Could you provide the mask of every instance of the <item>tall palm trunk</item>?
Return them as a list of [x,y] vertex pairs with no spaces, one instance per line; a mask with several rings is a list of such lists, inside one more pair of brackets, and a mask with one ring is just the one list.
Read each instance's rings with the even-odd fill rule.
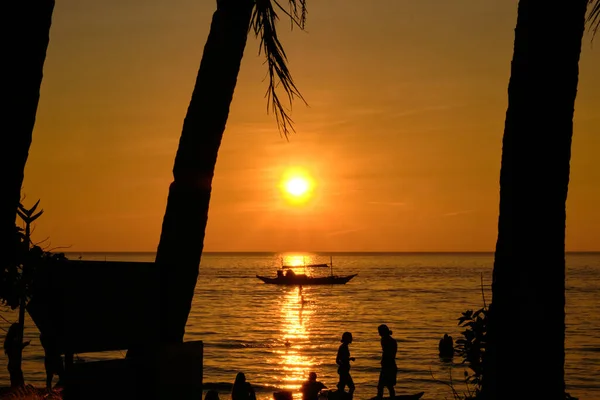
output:
[[[2,190],[0,210],[0,254],[2,254],[0,269],[4,271],[9,265],[15,266],[18,248],[15,244],[15,223],[24,177],[24,171],[32,139],[43,76],[43,69],[49,40],[49,36],[55,0],[21,0],[6,2],[3,6],[5,14],[4,42],[2,47],[4,71],[2,75],[2,94],[4,98],[1,114],[3,127],[3,131],[0,137],[0,186]],[[18,364],[20,369],[20,358]]]
[[520,0],[508,94],[509,99],[504,131],[500,185],[500,209],[492,288],[493,294],[489,320],[488,347],[485,363],[483,391],[486,399],[528,398],[564,399],[565,281],[565,237],[566,205],[570,168],[570,157],[574,109],[578,80],[578,66],[584,29],[587,0],[567,0],[552,2]]
[[160,273],[161,294],[164,298],[162,305],[161,342],[166,343],[182,342],[198,274],[208,216],[211,188],[218,152],[225,128],[249,29],[254,1],[248,0],[218,0],[190,103],[185,119],[173,170],[174,181],[170,185],[168,198],[156,260]]
[[[0,228],[6,237],[13,236],[16,216],[24,175],[24,169],[28,157],[40,94],[43,70],[49,38],[52,16],[55,0],[44,0],[32,1],[22,0],[7,2],[4,6],[6,18],[10,19],[11,30],[5,27],[4,45],[2,50],[4,68],[2,90],[5,100],[2,107],[3,133],[0,138],[3,142],[0,146],[2,165],[2,205],[0,209]],[[0,241],[4,245],[6,240]]]
[[[28,0],[6,2],[4,7],[7,17],[11,22],[5,29],[3,52],[3,62],[4,68],[2,90],[5,99],[2,109],[2,118],[5,132],[0,136],[2,142],[0,146],[2,165],[0,171],[2,175],[1,184],[3,189],[2,204],[0,211],[0,228],[4,237],[11,237],[14,233],[15,220],[24,176],[24,169],[28,157],[40,94],[43,70],[49,39],[51,21],[55,0],[26,1]],[[8,240],[1,240],[0,244],[4,246]],[[0,254],[6,254],[3,250]]]

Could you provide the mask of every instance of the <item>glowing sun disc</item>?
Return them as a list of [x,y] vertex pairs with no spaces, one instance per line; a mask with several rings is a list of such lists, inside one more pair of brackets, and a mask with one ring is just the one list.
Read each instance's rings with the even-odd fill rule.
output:
[[314,189],[315,183],[311,176],[302,168],[296,168],[292,169],[288,169],[281,178],[279,189],[280,188],[283,198],[287,200],[289,204],[300,205],[307,203],[311,199]]
[[309,184],[307,180],[303,178],[297,177],[291,179],[287,181],[285,187],[288,193],[294,196],[300,196],[306,193],[309,189]]

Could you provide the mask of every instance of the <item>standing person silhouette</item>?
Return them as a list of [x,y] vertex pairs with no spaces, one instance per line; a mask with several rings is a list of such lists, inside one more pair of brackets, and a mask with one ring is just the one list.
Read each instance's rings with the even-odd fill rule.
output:
[[391,399],[395,398],[395,392],[394,385],[396,384],[397,366],[395,361],[397,350],[397,341],[392,336],[392,331],[385,324],[381,324],[378,328],[379,335],[381,336],[382,357],[381,360],[381,368],[378,385],[377,386],[377,399],[383,399],[383,391],[384,387],[388,389]]
[[348,386],[350,399],[352,399],[355,388],[353,380],[350,374],[350,361],[355,361],[355,357],[350,357],[349,344],[351,344],[353,340],[351,332],[344,332],[341,339],[342,344],[339,347],[336,359],[336,363],[338,366],[339,381],[337,387],[340,392],[345,392],[345,386]]
[[245,373],[239,372],[236,376],[233,386],[231,396],[231,400],[256,400],[255,392],[253,388],[250,383],[246,381]]
[[57,348],[53,337],[40,334],[40,342],[44,350],[44,364],[46,372],[46,386],[48,390],[52,389],[52,383],[54,375],[58,375],[58,381],[57,386],[62,386],[62,379],[64,372],[64,366],[61,354]]
[[30,344],[30,341],[22,342],[21,338],[22,332],[22,325],[19,323],[13,323],[9,328],[5,338],[3,347],[8,359],[8,363],[7,367],[10,375],[10,379],[11,387],[21,387],[25,385],[23,373],[21,368],[22,354],[22,349]]

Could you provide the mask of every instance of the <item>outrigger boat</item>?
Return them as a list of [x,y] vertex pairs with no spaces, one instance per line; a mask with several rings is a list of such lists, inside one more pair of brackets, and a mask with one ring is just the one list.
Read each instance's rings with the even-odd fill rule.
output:
[[[256,275],[257,278],[268,284],[289,285],[320,285],[341,284],[345,284],[359,274],[346,275],[344,276],[334,275],[333,270],[333,263],[331,258],[330,263],[312,264],[305,264],[301,266],[283,265],[283,262],[281,269],[277,269],[277,276],[273,278],[264,276]],[[307,273],[299,274],[295,273],[293,269],[301,267],[306,268],[330,268],[330,275],[326,276],[312,276],[305,274]]]

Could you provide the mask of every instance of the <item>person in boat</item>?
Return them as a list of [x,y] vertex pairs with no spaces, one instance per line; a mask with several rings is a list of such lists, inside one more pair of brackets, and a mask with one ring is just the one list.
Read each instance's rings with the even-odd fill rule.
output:
[[242,372],[238,372],[235,379],[232,390],[231,396],[231,400],[256,400],[255,392],[251,384],[248,382],[246,380],[245,374]]
[[286,277],[291,278],[295,278],[296,274],[295,273],[292,269],[288,269],[288,271],[286,273]]
[[284,275],[282,270],[277,270],[277,278],[283,278]]
[[21,338],[22,332],[22,325],[19,323],[13,323],[9,328],[6,335],[4,343],[4,351],[8,359],[8,363],[7,367],[10,377],[11,387],[20,387],[24,386],[24,376],[21,368],[22,352],[23,348],[29,345],[31,341],[22,342]]
[[303,396],[303,400],[318,400],[319,396],[319,392],[326,387],[322,382],[317,381],[317,376],[316,372],[310,372],[309,375],[308,380],[301,385],[301,391]]
[[378,332],[381,338],[382,355],[381,362],[381,368],[378,385],[377,386],[377,399],[382,399],[384,388],[387,388],[391,399],[395,398],[395,391],[394,387],[397,380],[397,366],[395,361],[397,352],[397,341],[392,336],[392,332],[386,324],[381,324],[378,328]]
[[351,332],[344,332],[341,339],[342,344],[339,347],[336,359],[336,363],[338,366],[339,381],[338,382],[337,387],[340,392],[344,392],[346,386],[348,386],[350,399],[352,398],[355,388],[353,380],[350,374],[350,361],[355,361],[355,358],[350,356],[349,345],[353,340]]
[[453,358],[454,354],[454,351],[453,338],[447,334],[444,334],[443,338],[441,339],[440,339],[438,348],[439,352],[439,356],[442,358]]
[[55,344],[54,340],[46,335],[40,334],[40,342],[44,350],[44,363],[46,374],[46,386],[48,390],[52,389],[52,382],[55,374],[58,376],[57,386],[62,386],[62,379],[64,371],[64,366],[62,357]]

